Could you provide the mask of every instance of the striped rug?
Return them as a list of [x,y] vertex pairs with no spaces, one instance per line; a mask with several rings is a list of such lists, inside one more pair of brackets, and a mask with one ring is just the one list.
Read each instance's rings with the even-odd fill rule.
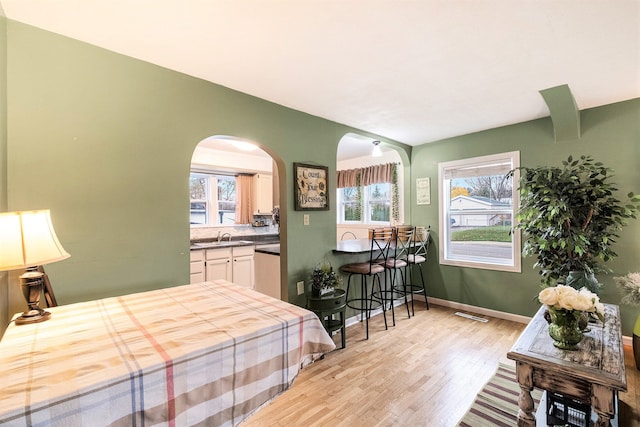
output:
[[[462,427],[512,427],[517,425],[518,403],[520,388],[516,380],[515,370],[515,366],[500,363],[495,374],[478,394],[471,407],[457,426]],[[537,407],[542,394],[540,390],[534,389],[531,394]]]

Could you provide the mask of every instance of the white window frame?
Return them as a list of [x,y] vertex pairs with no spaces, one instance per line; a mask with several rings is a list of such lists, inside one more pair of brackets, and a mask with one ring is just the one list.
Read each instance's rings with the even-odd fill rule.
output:
[[521,242],[520,231],[513,229],[517,221],[516,214],[519,204],[519,197],[517,189],[519,177],[518,170],[514,174],[512,184],[512,203],[509,208],[496,209],[489,211],[472,211],[464,212],[469,214],[478,213],[510,213],[512,220],[512,231],[511,260],[487,256],[463,255],[452,254],[450,237],[452,232],[451,219],[451,192],[450,184],[453,179],[467,177],[505,174],[510,170],[518,168],[520,164],[520,155],[519,151],[503,153],[439,163],[438,168],[439,218],[439,261],[441,265],[446,265],[512,272],[521,272]]
[[190,207],[192,202],[205,202],[206,210],[205,214],[206,220],[205,224],[191,224],[191,227],[204,227],[227,226],[234,225],[227,223],[220,223],[219,218],[219,202],[217,194],[218,181],[218,177],[233,177],[226,174],[217,173],[212,171],[195,170],[191,170],[190,175],[196,175],[205,176],[207,181],[206,186],[206,200],[196,200],[190,199]]
[[[378,183],[362,187],[362,217],[360,221],[348,221],[344,220],[345,209],[345,204],[343,201],[343,189],[338,187],[337,191],[338,208],[337,211],[337,224],[354,224],[377,225],[387,225],[391,223],[392,209],[392,183]],[[388,185],[388,193],[389,213],[390,221],[370,221],[371,215],[370,190],[375,185]],[[398,185],[400,195],[399,193],[400,200],[402,195],[400,189],[400,185]]]

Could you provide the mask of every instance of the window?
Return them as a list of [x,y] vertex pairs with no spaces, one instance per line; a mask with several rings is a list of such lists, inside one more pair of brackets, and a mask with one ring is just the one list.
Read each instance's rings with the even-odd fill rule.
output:
[[391,183],[379,183],[360,188],[358,187],[349,187],[338,189],[338,196],[339,214],[338,223],[363,223],[367,224],[386,223],[390,223],[391,213]]
[[367,208],[366,213],[367,223],[385,222],[390,222],[390,202],[391,184],[387,183],[377,184],[369,185],[366,189],[366,197],[365,199]]
[[401,204],[402,190],[400,172],[397,163],[387,163],[360,168],[337,170],[337,224],[362,224],[385,225],[392,223],[398,223],[402,220]]
[[[511,178],[505,179],[506,173],[519,166],[519,152],[505,153],[442,163],[439,164],[439,201],[440,221],[439,232],[440,264],[518,272],[521,272],[520,253],[520,233],[512,231],[518,197]],[[517,173],[515,177],[517,183]]]
[[211,225],[234,224],[235,220],[236,196],[236,184],[235,177],[231,176],[220,175],[196,172],[190,173],[190,223],[193,225]]
[[341,213],[342,222],[361,222],[362,220],[361,210],[359,201],[362,196],[359,194],[360,190],[358,187],[348,187],[339,190],[338,197]]

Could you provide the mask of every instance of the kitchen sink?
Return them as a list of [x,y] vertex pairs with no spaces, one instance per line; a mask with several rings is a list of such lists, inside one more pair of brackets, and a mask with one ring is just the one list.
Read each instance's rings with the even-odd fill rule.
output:
[[256,244],[252,241],[224,241],[219,241],[199,242],[193,243],[192,246],[204,248],[214,248],[225,247],[244,246]]

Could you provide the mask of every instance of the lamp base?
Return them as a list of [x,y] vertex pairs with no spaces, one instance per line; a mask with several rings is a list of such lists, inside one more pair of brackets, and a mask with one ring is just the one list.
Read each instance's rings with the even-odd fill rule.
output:
[[51,317],[51,313],[48,312],[39,307],[39,304],[42,293],[44,281],[43,282],[44,273],[37,271],[37,267],[29,267],[24,274],[19,277],[24,297],[28,304],[28,309],[20,317],[16,318],[15,323],[17,325],[36,323],[46,321]]
[[32,310],[23,313],[20,317],[15,319],[15,324],[18,325],[28,324],[42,322],[47,320],[51,317],[51,313],[47,311],[43,310]]

